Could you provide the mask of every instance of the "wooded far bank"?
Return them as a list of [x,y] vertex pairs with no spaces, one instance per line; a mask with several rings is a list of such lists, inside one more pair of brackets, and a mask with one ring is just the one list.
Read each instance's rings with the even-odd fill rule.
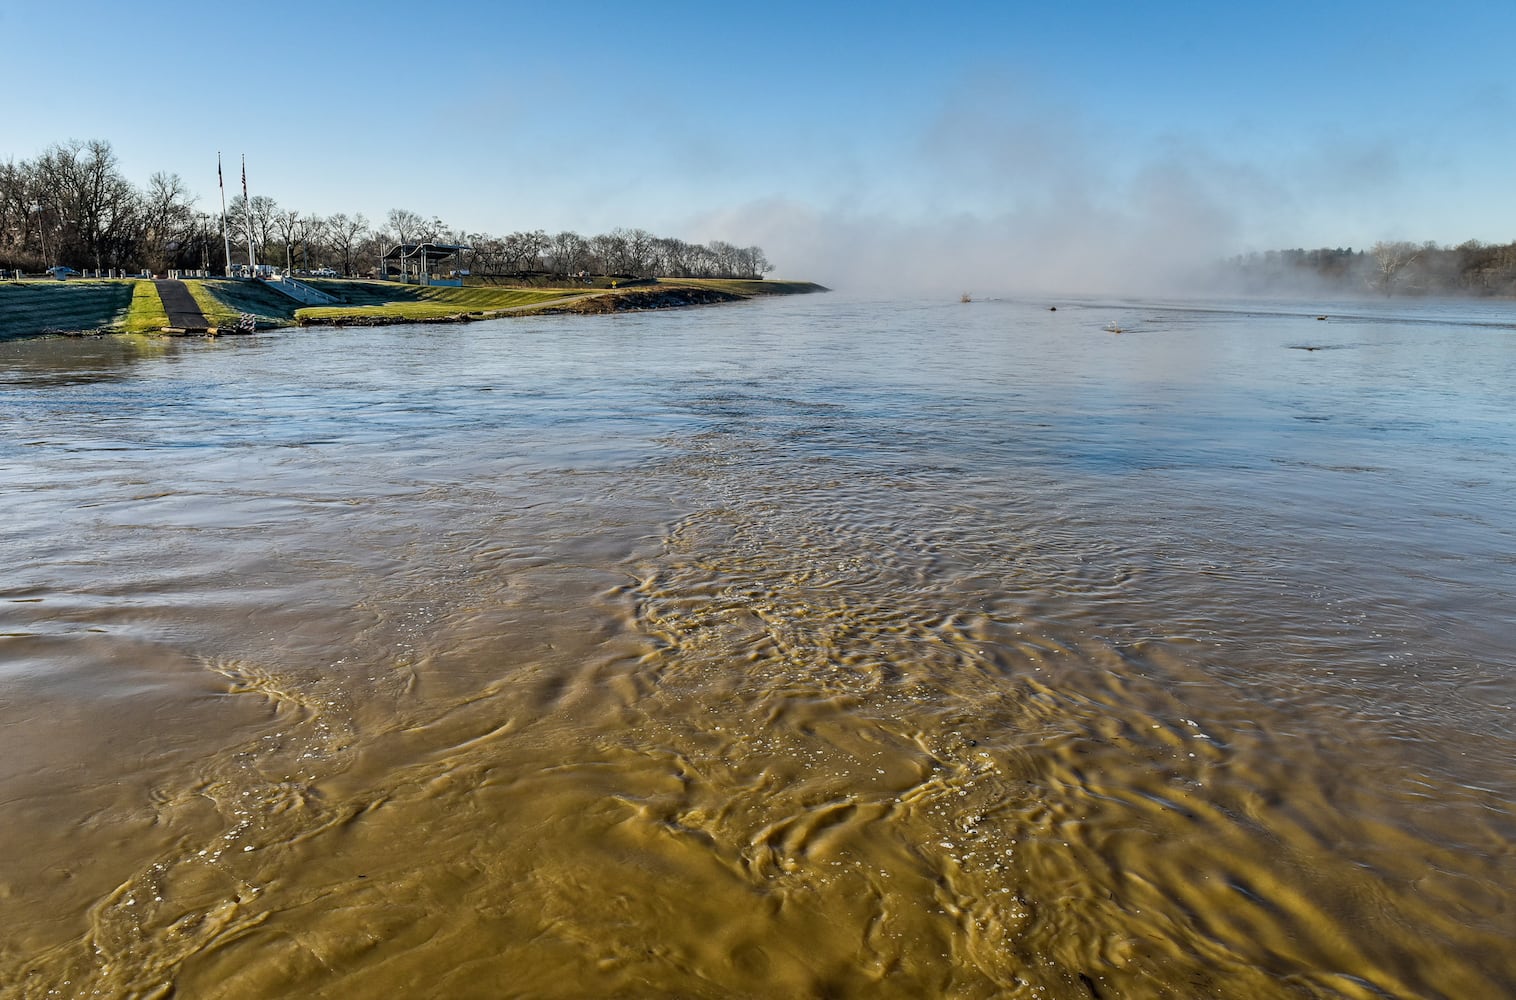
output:
[[1432,243],[1380,242],[1366,251],[1349,248],[1271,251],[1234,257],[1227,264],[1226,272],[1248,292],[1296,291],[1344,294],[1376,293],[1386,295],[1516,297],[1516,242],[1493,245],[1471,240],[1451,248]]

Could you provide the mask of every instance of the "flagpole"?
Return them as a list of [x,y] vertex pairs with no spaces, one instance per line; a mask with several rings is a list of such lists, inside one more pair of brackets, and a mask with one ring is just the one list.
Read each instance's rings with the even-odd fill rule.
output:
[[224,275],[229,278],[232,273],[232,264],[230,254],[229,233],[222,167],[220,150],[218,152],[218,182],[222,207],[221,226],[223,234],[225,261]]
[[246,212],[250,277],[257,277],[256,259],[254,254],[253,227],[250,199],[247,192],[247,185],[245,161],[245,154],[242,154],[242,183],[244,195],[244,203]]

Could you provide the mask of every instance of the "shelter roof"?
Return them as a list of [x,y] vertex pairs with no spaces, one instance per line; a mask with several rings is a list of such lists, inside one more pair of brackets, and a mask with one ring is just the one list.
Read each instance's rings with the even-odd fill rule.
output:
[[397,244],[386,251],[383,256],[384,260],[396,260],[409,259],[424,255],[429,260],[438,261],[462,251],[473,249],[465,245],[428,242],[414,243]]

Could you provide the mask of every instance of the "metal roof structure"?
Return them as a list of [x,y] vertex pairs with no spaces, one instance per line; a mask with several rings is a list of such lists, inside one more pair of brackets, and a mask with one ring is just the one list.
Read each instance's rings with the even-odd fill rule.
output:
[[406,281],[413,270],[420,284],[429,284],[431,266],[472,248],[465,245],[430,242],[396,244],[384,252],[381,258],[381,276],[387,278],[392,263],[398,264],[402,281]]

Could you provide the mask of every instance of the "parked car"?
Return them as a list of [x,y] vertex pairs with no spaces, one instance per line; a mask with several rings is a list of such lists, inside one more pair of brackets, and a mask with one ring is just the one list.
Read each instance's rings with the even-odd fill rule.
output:
[[61,265],[57,265],[46,269],[46,273],[51,275],[58,280],[63,280],[72,275],[77,275],[79,272],[73,268]]

